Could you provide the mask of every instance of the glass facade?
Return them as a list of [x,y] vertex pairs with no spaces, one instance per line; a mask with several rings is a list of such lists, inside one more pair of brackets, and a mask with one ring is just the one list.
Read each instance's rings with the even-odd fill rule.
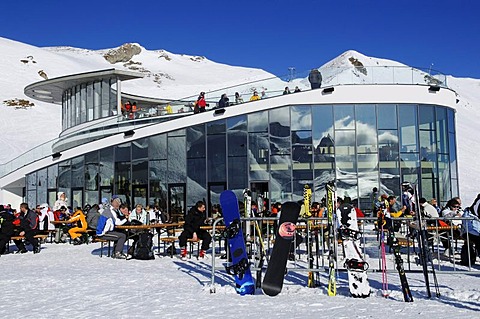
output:
[[116,91],[114,87],[117,83],[116,77],[77,85],[64,91],[62,98],[62,125],[62,129],[64,130],[86,122],[112,116],[117,114],[117,100]]
[[[218,202],[219,193],[225,189],[232,189],[240,196],[244,188],[262,187],[261,192],[271,203],[302,200],[304,184],[312,185],[314,201],[320,201],[325,194],[324,187],[328,181],[336,179],[339,196],[348,196],[357,201],[361,209],[370,210],[370,194],[373,187],[379,188],[381,193],[400,195],[400,186],[403,181],[419,184],[421,195],[427,198],[435,197],[444,203],[453,196],[458,196],[457,159],[455,140],[455,114],[453,110],[442,106],[409,104],[344,104],[340,105],[307,105],[283,107],[192,126],[174,131],[98,150],[27,175],[27,200],[32,207],[40,200],[52,203],[52,194],[57,191],[66,192],[72,206],[98,203],[102,198],[117,194],[129,205],[142,204],[156,205],[169,212],[183,213],[198,200],[206,200],[209,206]],[[104,108],[95,103],[105,98],[96,88],[104,85],[100,82],[70,91],[65,96],[72,96],[67,103],[86,103],[85,113],[80,106],[78,115],[67,113],[68,122],[104,115]],[[94,106],[90,111],[89,102]]]

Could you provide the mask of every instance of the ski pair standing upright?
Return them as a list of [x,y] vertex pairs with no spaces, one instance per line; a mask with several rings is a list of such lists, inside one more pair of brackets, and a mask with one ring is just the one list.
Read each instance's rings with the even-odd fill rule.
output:
[[394,255],[396,268],[400,277],[401,288],[405,302],[413,302],[413,297],[408,282],[404,268],[403,261],[400,251],[400,245],[398,240],[395,235],[392,219],[387,224],[387,218],[390,218],[389,210],[391,209],[387,199],[383,198],[377,213],[377,229],[378,227],[382,259],[382,272],[383,294],[385,298],[389,296],[388,290],[387,273],[385,242],[385,229],[388,233],[388,238],[387,242]]
[[[253,223],[255,228],[256,234],[255,239],[257,243],[256,248],[256,252],[255,256],[257,272],[256,273],[255,283],[256,288],[261,288],[262,277],[264,262],[266,258],[267,260],[265,243],[263,239],[262,229],[256,219]],[[245,213],[245,217],[254,217],[252,210],[252,200],[251,193],[250,189],[246,188],[243,192],[244,200]],[[250,223],[247,221],[247,227],[250,227]],[[248,231],[246,236],[250,235]]]

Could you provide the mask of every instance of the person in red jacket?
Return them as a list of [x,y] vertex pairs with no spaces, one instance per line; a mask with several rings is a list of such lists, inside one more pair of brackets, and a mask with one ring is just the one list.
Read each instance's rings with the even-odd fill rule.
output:
[[196,102],[195,106],[194,113],[198,113],[205,112],[207,104],[205,100],[205,92],[201,92]]

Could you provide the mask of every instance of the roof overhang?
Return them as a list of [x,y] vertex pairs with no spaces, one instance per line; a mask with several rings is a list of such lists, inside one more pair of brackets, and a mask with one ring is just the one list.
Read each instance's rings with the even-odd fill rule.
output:
[[41,101],[58,104],[62,104],[62,96],[64,91],[77,85],[107,79],[114,77],[122,81],[134,79],[143,78],[143,74],[136,72],[113,69],[107,69],[98,71],[82,73],[59,77],[38,82],[29,85],[25,87],[24,92],[28,97]]

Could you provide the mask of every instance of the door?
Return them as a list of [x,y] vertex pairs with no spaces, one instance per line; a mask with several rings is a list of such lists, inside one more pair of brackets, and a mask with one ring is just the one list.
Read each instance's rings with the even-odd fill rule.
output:
[[264,182],[261,181],[257,182],[251,182],[250,185],[250,189],[252,193],[252,201],[255,201],[260,212],[271,209],[270,208],[269,197],[269,193],[268,182],[262,181]]
[[168,212],[169,220],[176,222],[184,220],[186,212],[186,187],[185,183],[181,183],[177,184],[168,184]]
[[206,210],[207,218],[210,218],[212,215],[212,206],[220,203],[219,198],[222,191],[226,190],[226,182],[212,182],[208,183],[208,197],[206,205]]
[[105,198],[107,199],[107,203],[110,203],[111,199],[113,195],[112,188],[111,186],[103,186],[101,187],[100,188],[100,202]]
[[82,209],[83,209],[83,188],[72,188],[71,193],[71,200],[68,202],[70,203],[73,210],[75,212],[78,207]]
[[136,205],[140,204],[144,207],[146,206],[147,202],[147,197],[148,189],[147,185],[134,185],[133,187],[132,185],[133,191],[133,201],[131,209],[133,210],[134,209]]

